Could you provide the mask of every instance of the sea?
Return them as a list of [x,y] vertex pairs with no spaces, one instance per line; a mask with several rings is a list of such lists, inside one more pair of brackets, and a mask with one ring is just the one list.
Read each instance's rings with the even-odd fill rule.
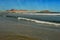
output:
[[[40,40],[60,40],[60,15],[34,15],[36,14],[32,15],[32,13],[30,14],[24,13],[26,14],[20,13],[0,13],[0,32],[12,32],[19,35],[28,36],[35,38],[38,38]],[[23,26],[19,26],[20,25],[25,25]],[[14,26],[15,25],[16,25],[18,26]],[[22,28],[21,29],[21,27],[22,27]]]

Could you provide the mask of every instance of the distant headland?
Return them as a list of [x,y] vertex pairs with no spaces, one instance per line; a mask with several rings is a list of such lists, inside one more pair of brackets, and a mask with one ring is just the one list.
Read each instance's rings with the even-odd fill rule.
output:
[[53,12],[49,10],[40,10],[42,11],[38,10],[22,10],[10,9],[11,10],[6,10],[7,12],[18,13],[30,12],[35,13],[60,13],[60,12]]

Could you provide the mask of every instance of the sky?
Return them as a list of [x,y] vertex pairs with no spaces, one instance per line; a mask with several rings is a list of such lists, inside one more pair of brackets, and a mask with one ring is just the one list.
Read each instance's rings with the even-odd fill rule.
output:
[[48,10],[53,11],[60,12],[60,0],[0,0],[0,10],[8,10],[12,9],[23,10]]

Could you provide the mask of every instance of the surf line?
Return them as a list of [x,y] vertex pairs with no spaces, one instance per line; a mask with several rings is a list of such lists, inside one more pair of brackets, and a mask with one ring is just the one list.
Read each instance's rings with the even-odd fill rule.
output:
[[48,15],[46,16],[50,15],[54,16],[59,15],[60,17],[60,14],[52,13],[54,14],[50,14],[44,13],[43,14],[39,13],[41,14],[37,13],[32,14],[34,13],[27,14],[29,13],[24,13],[22,14],[31,15]]
[[51,22],[42,21],[31,19],[20,17],[16,18],[19,20],[23,19],[21,20],[24,20],[31,21],[36,23],[47,24],[53,25],[60,26],[60,24],[59,23],[55,23]]

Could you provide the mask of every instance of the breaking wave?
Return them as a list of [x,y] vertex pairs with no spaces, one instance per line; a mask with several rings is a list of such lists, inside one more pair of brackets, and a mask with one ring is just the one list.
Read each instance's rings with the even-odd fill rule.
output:
[[30,21],[41,24],[45,24],[56,25],[56,26],[60,25],[59,23],[49,22],[43,21],[32,19],[20,17],[16,18],[19,20],[23,20]]

